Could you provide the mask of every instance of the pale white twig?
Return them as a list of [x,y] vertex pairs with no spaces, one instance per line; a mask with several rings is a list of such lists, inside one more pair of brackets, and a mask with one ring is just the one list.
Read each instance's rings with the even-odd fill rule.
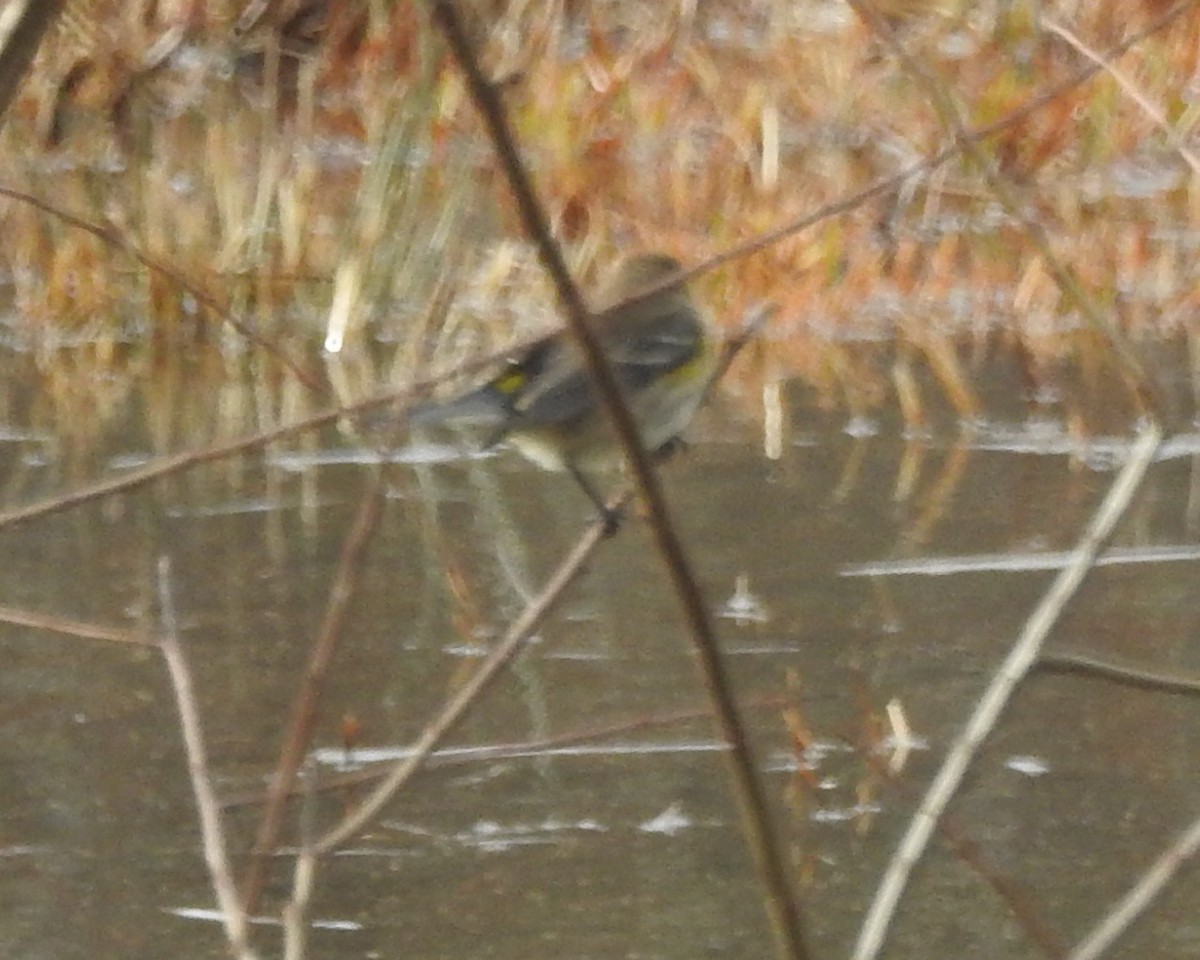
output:
[[1140,432],[1120,473],[1072,553],[1071,562],[1061,571],[1029,618],[1015,644],[991,682],[963,730],[950,749],[892,859],[869,910],[853,952],[853,960],[875,960],[913,868],[923,854],[937,824],[964,777],[978,749],[994,727],[1013,692],[1036,661],[1047,635],[1092,565],[1093,560],[1131,500],[1161,440],[1162,432],[1157,423],[1151,423]]
[[306,951],[307,933],[305,916],[315,879],[316,860],[309,845],[305,844],[297,856],[293,876],[293,895],[284,908],[282,917],[284,926],[285,960],[303,960]]
[[181,646],[171,584],[169,557],[163,556],[158,560],[157,581],[162,627],[160,645],[176,697],[189,772],[197,804],[205,857],[228,941],[234,956],[240,960],[256,960],[248,941],[248,923],[238,895],[228,857],[219,803],[211,783],[197,704],[188,667]]
[[281,912],[284,931],[284,960],[303,960],[306,954],[307,942],[307,923],[306,916],[315,883],[316,869],[316,859],[312,850],[312,845],[316,814],[315,777],[310,766],[303,780],[305,788],[300,820],[301,844],[294,867],[292,896]]
[[1145,911],[1182,865],[1200,851],[1200,819],[1196,819],[1160,856],[1130,891],[1072,951],[1066,960],[1095,960]]

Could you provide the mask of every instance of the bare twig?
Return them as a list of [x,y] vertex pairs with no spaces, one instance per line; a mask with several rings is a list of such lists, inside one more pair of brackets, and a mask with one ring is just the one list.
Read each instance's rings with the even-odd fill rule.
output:
[[1130,891],[1070,953],[1067,960],[1095,960],[1105,952],[1151,904],[1181,867],[1200,852],[1200,819],[1197,819],[1166,849]]
[[152,646],[158,643],[158,639],[140,630],[108,626],[70,619],[56,615],[4,606],[0,606],[0,622],[46,630],[86,639],[101,640],[133,645]]
[[284,907],[282,913],[284,932],[284,960],[305,960],[307,941],[307,926],[306,917],[315,883],[317,862],[311,848],[315,816],[315,777],[308,776],[303,779],[306,790],[304,807],[301,817],[301,843],[293,871],[292,895]]
[[[1043,915],[1045,906],[1026,885],[1021,884],[991,863],[979,846],[954,818],[948,814],[937,820],[936,829],[941,839],[957,857],[995,892],[1031,942],[1050,960],[1066,960],[1067,948],[1057,933]],[[906,800],[912,800],[916,785],[894,775],[878,753],[868,753],[867,761],[888,788],[900,792]]]
[[293,873],[293,894],[283,911],[284,939],[285,945],[284,960],[304,960],[307,940],[307,929],[304,918],[310,900],[316,874],[316,858],[308,847],[304,847],[298,854]]
[[[246,436],[226,443],[199,450],[187,451],[157,459],[143,467],[125,472],[52,497],[0,512],[0,528],[34,519],[94,500],[131,491],[147,484],[198,465],[264,447],[272,443],[336,421],[344,417],[352,417],[390,405],[405,407],[448,379],[466,375],[502,360],[519,345],[468,360],[448,371],[416,381],[402,388],[389,390],[356,403],[328,410],[289,424]],[[392,414],[397,424],[403,420],[402,409]],[[535,343],[535,337],[526,342]]]
[[205,857],[231,950],[239,960],[252,960],[256,956],[249,945],[247,916],[240,903],[228,857],[221,812],[209,773],[198,708],[191,681],[191,675],[182,651],[174,602],[169,557],[159,557],[157,568],[157,588],[163,628],[160,645],[174,689],[188,762],[188,769],[198,808]]
[[[1093,63],[1080,68],[1076,73],[1048,87],[993,123],[967,131],[948,147],[930,157],[913,163],[893,175],[880,179],[856,192],[738,244],[684,271],[679,278],[683,280],[759,251],[832,217],[847,213],[874,199],[899,189],[912,178],[933,172],[964,152],[969,145],[985,141],[1009,129],[1075,88],[1085,83],[1103,69],[1099,64]],[[1112,61],[1153,35],[1167,28],[1185,12],[1196,4],[1199,0],[1181,0],[1147,24],[1145,28],[1132,34],[1102,53],[1103,60]],[[648,289],[646,296],[655,291]]]
[[[460,722],[501,670],[516,654],[537,625],[551,611],[566,589],[580,573],[594,549],[605,538],[606,524],[598,519],[588,529],[539,594],[524,610],[497,645],[480,664],[477,670],[451,697],[413,745],[412,750],[353,812],[313,845],[313,853],[320,854],[331,852],[362,830],[416,771],[440,741]],[[627,499],[627,495],[612,502],[611,509],[619,509]]]
[[200,450],[188,451],[157,459],[146,465],[42,500],[0,512],[0,528],[38,518],[114,494],[128,492],[157,480],[196,466],[262,447],[273,442],[318,426],[335,421],[345,414],[341,409],[326,412],[296,423],[251,435],[229,442]]
[[271,782],[266,809],[257,834],[254,851],[243,888],[247,912],[254,910],[282,829],[286,802],[312,737],[321,690],[353,599],[367,548],[376,529],[384,500],[383,468],[378,464],[371,472],[350,532],[344,543],[321,627],[310,654],[306,672],[293,704],[291,716],[275,774]]
[[913,867],[923,854],[934,829],[962,781],[978,749],[990,733],[1018,685],[1036,663],[1041,647],[1068,601],[1080,585],[1099,551],[1132,499],[1160,443],[1163,431],[1156,423],[1144,427],[1129,452],[1126,463],[1074,549],[1070,563],[1058,574],[1039,604],[1030,615],[1018,639],[996,673],[936,775],[890,863],[862,927],[853,955],[854,960],[873,960],[878,954]]

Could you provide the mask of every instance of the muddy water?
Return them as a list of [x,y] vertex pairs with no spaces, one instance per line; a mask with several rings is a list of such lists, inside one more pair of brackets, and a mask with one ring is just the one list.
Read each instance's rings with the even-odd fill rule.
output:
[[[758,427],[730,404],[705,412],[689,452],[665,468],[668,491],[745,706],[817,957],[845,956],[881,871],[944,750],[1114,476],[1127,441],[1117,436],[1075,441],[1056,422],[1015,412],[965,433],[952,426],[909,437],[891,417],[869,422],[818,411],[797,391],[780,458],[766,460]],[[312,904],[311,957],[762,957],[772,946],[682,623],[643,524],[635,515],[601,550],[527,652],[453,737],[450,753],[393,804],[368,834],[322,865]],[[230,796],[256,791],[272,762],[365,480],[365,452],[331,433],[302,453],[284,450],[242,464],[207,466],[153,488],[1,530],[0,604],[103,624],[136,627],[153,603],[153,559],[168,553],[218,789]],[[212,907],[171,689],[155,652],[3,623],[0,627],[0,947],[5,957],[225,957],[221,928],[198,912]],[[1073,943],[1200,809],[1200,700],[1063,672],[1041,672],[1024,686],[953,807],[951,829],[916,872],[888,956],[1042,957],[1047,943]],[[587,504],[567,479],[538,473],[514,456],[458,458],[436,436],[408,449],[390,473],[388,502],[322,702],[313,768],[318,778],[398,754],[550,572],[586,521]],[[1093,572],[1053,636],[1053,648],[1134,661],[1151,669],[1200,672],[1199,437],[1186,421],[1153,467],[1103,566]],[[1188,959],[1200,953],[1197,874],[1185,872],[1114,955]],[[0,445],[5,506],[70,484],[54,471],[54,443],[11,422]],[[308,814],[324,826],[355,801],[352,788],[319,793]],[[258,811],[241,806],[230,813],[231,843],[241,863]],[[96,469],[147,453],[136,441],[109,452]],[[289,879],[281,862],[262,912],[269,917]],[[265,954],[278,953],[278,928],[258,931]],[[890,733],[887,706],[911,728],[906,738]],[[1018,910],[999,895],[997,877],[1017,890]],[[499,745],[511,749],[481,755],[462,748]],[[347,717],[359,728],[347,749]]]

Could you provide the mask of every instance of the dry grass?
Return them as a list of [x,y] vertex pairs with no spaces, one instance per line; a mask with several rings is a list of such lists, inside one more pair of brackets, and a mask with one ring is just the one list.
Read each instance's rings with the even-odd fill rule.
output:
[[[545,289],[527,251],[504,242],[518,231],[472,106],[418,5],[267,3],[258,22],[238,21],[243,4],[120,4],[106,0],[75,0],[42,53],[2,140],[4,182],[114,231],[129,245],[207,293],[263,336],[313,359],[320,344],[341,348],[332,383],[349,397],[425,368],[439,351],[548,322]],[[795,374],[858,413],[895,397],[910,424],[924,423],[930,398],[916,384],[925,380],[964,419],[980,413],[971,365],[1004,349],[1020,360],[1034,390],[1077,366],[1109,364],[1105,339],[1087,327],[1029,230],[1035,222],[1090,304],[1133,338],[1187,336],[1195,330],[1194,192],[1180,148],[1196,121],[1186,93],[1197,70],[1200,13],[1190,10],[1120,58],[1120,79],[1102,72],[989,139],[985,154],[1023,207],[1015,218],[975,162],[958,159],[900,189],[708,274],[700,283],[719,315],[734,323],[753,301],[777,301],[769,375]],[[620,246],[664,247],[695,263],[845,196],[947,145],[953,133],[878,34],[842,4],[538,4],[478,0],[474,5],[488,59],[558,232],[582,273]],[[0,210],[14,338],[39,359],[57,422],[76,420],[70,387],[84,371],[133,375],[120,390],[162,391],[149,381],[270,370],[173,276],[145,268],[104,242],[27,205],[6,200]],[[999,120],[1088,62],[1061,28],[1099,52],[1166,9],[1152,0],[1128,0],[1118,6],[880,3],[905,48],[975,128]],[[228,389],[256,396],[225,407],[261,408],[264,381],[274,416],[282,415],[286,375]],[[423,326],[429,303],[448,284],[459,291],[444,329]],[[260,412],[224,431],[263,424]]]

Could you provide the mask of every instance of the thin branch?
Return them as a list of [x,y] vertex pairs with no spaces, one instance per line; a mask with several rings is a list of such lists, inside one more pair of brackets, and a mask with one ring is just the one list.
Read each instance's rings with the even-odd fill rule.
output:
[[300,851],[297,857],[293,873],[293,894],[283,911],[284,939],[284,960],[302,960],[306,957],[307,935],[305,917],[315,883],[316,867],[316,858],[306,845]]
[[1200,851],[1200,819],[1197,819],[1166,849],[1130,891],[1070,953],[1067,960],[1095,960],[1105,952],[1152,903],[1178,871]]
[[377,527],[384,500],[384,469],[378,464],[370,475],[351,529],[344,543],[322,623],[310,654],[305,675],[294,700],[291,715],[277,767],[268,792],[268,802],[257,834],[253,854],[243,886],[246,910],[253,913],[282,829],[287,800],[312,738],[321,691],[353,601],[368,546]]
[[[960,860],[994,891],[1030,941],[1050,960],[1066,960],[1067,948],[1056,931],[1042,915],[1046,905],[1026,885],[1019,883],[991,862],[968,832],[948,814],[937,820],[936,829],[941,839]],[[903,794],[905,800],[912,799],[916,785],[894,775],[876,752],[866,758],[886,787]]]
[[182,651],[174,602],[169,557],[161,556],[157,566],[157,586],[163,628],[160,646],[174,689],[188,762],[188,769],[198,809],[205,857],[230,948],[239,960],[254,960],[255,955],[249,945],[247,916],[240,903],[229,860],[219,804],[211,783],[200,721],[200,713],[196,702],[189,669]]
[[[246,436],[223,444],[199,450],[186,451],[158,459],[142,467],[80,487],[74,490],[0,512],[0,528],[38,518],[87,502],[120,493],[126,493],[147,484],[198,465],[264,447],[272,443],[337,421],[344,417],[352,418],[389,405],[399,405],[401,409],[391,415],[396,424],[402,423],[404,408],[446,380],[469,374],[504,359],[514,347],[510,346],[483,356],[472,358],[445,372],[421,379],[398,389],[390,389],[365,400],[328,410],[289,424]],[[532,344],[539,338],[531,338],[527,343]]]
[[[539,594],[510,626],[505,635],[472,675],[451,697],[413,745],[411,753],[395,765],[392,771],[353,812],[313,845],[313,854],[320,855],[333,851],[362,830],[381,810],[418,769],[441,740],[461,722],[502,668],[515,656],[534,629],[551,612],[566,589],[582,571],[585,563],[606,534],[606,522],[597,519],[588,529]],[[628,498],[627,494],[611,502],[610,509],[620,509]]]
[[306,790],[301,818],[301,841],[293,872],[292,894],[282,911],[284,934],[284,960],[305,960],[307,944],[307,915],[315,884],[317,860],[311,849],[316,811],[315,776],[305,776],[304,783]]
[[781,955],[798,960],[807,957],[799,908],[794,901],[780,849],[771,834],[766,797],[756,771],[751,749],[718,649],[708,610],[670,516],[658,477],[641,442],[637,424],[624,401],[614,372],[591,325],[592,319],[568,271],[518,151],[500,96],[484,75],[452,0],[429,0],[433,19],[447,40],[486,125],[517,206],[526,233],[536,245],[543,264],[554,283],[572,333],[579,346],[599,398],[625,454],[637,492],[647,511],[647,520],[683,610],[722,735],[730,747],[730,762],[747,841],[753,854]]
[[853,960],[872,960],[877,956],[913,868],[923,854],[934,829],[957,790],[982,743],[988,737],[1018,685],[1036,663],[1043,643],[1067,604],[1090,569],[1097,554],[1130,503],[1160,443],[1163,431],[1156,423],[1145,426],[1130,449],[1126,463],[1074,549],[1071,561],[1056,577],[1046,594],[1027,620],[1021,634],[984,693],[963,730],[950,749],[892,859],[865,920],[853,954]]
[[85,639],[100,640],[132,645],[153,646],[159,643],[158,639],[140,630],[106,626],[45,613],[0,605],[0,622],[60,633]]
[[157,480],[202,464],[259,448],[281,439],[337,420],[353,407],[328,411],[295,423],[254,434],[201,450],[186,451],[157,459],[142,467],[91,483],[67,492],[0,512],[0,528],[35,519],[115,494],[129,492]]

